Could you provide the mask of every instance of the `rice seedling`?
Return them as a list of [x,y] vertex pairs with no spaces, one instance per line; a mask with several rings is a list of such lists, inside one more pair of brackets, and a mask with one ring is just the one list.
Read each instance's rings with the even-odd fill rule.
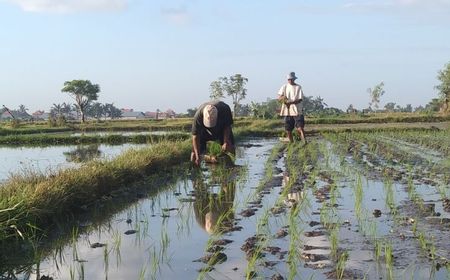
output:
[[82,262],[77,262],[79,263],[78,270],[79,278],[80,280],[84,280],[85,278],[85,273],[84,262],[80,261]]
[[72,266],[71,264],[69,267],[69,274],[70,280],[74,280],[75,278],[75,271],[73,267]]
[[346,263],[349,257],[349,255],[347,251],[343,251],[345,252],[341,252],[338,258],[336,265],[336,273],[337,279],[343,279],[344,277],[344,275]]
[[300,254],[299,249],[301,246],[301,242],[300,238],[301,232],[298,226],[298,217],[300,212],[300,208],[294,205],[291,209],[289,216],[289,222],[288,227],[289,225],[290,240],[287,259],[288,261],[288,266],[289,270],[288,279],[295,279],[297,274],[297,270],[299,257]]
[[141,268],[141,269],[139,273],[139,280],[144,280],[146,279],[145,275],[146,277],[146,271],[147,269],[145,265]]
[[385,261],[387,272],[387,278],[390,279],[394,279],[393,274],[393,259],[392,248],[392,244],[388,242],[387,241],[384,245],[385,257]]
[[425,236],[426,235],[422,232],[419,232],[417,236],[419,243],[420,246],[422,250],[426,250],[427,248],[427,242]]
[[160,266],[159,265],[159,260],[155,249],[153,247],[153,249],[150,253],[151,266],[149,267],[151,268],[150,273],[150,277],[152,280],[157,278],[156,276]]
[[104,271],[105,275],[105,279],[108,279],[109,262],[109,257],[108,246],[105,246],[103,252]]
[[335,258],[338,257],[338,253],[339,239],[339,228],[338,226],[334,226],[329,235],[330,242],[330,246],[331,256]]

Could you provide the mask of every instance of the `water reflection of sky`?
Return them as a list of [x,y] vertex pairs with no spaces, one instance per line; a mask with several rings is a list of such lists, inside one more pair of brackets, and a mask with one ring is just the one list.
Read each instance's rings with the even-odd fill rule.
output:
[[144,131],[136,132],[124,131],[104,132],[91,132],[75,133],[69,134],[74,137],[85,136],[98,136],[119,135],[127,136],[140,135],[160,135],[177,134],[182,133],[184,132],[177,130],[173,130],[175,131]]
[[[67,155],[67,154],[75,151],[79,146],[74,145],[72,146],[33,147],[0,147],[0,182],[6,180],[12,174],[34,171],[46,173],[64,168],[73,167],[81,164],[77,162],[71,162]],[[98,148],[100,157],[113,157],[132,147],[142,147],[147,145],[145,144],[124,144],[122,145],[99,145]],[[89,146],[81,146],[85,148]]]
[[[169,186],[163,186],[163,190],[156,196],[146,199],[142,199],[129,207],[113,216],[100,227],[93,229],[90,233],[81,235],[76,242],[76,249],[78,258],[81,262],[74,260],[74,247],[68,243],[60,252],[56,258],[50,257],[40,263],[40,269],[41,275],[49,275],[57,279],[70,279],[71,269],[75,274],[77,280],[82,266],[86,279],[140,279],[140,273],[145,275],[142,279],[196,279],[199,274],[198,270],[206,265],[202,263],[192,261],[203,256],[206,244],[212,236],[203,226],[198,223],[198,213],[194,211],[195,202],[181,202],[180,197],[187,198],[194,186],[192,175]],[[245,180],[239,181],[243,184],[234,183],[239,195],[234,195],[234,216],[245,204],[246,198],[255,190],[243,187],[248,184],[255,186],[261,177],[257,175],[263,171],[265,160],[274,142],[266,142],[263,146],[245,150],[239,149],[236,162],[243,174],[237,177],[251,175]],[[242,260],[242,254],[239,248],[246,237],[254,235],[254,228],[246,225],[241,231],[227,234],[222,238],[234,239],[226,251],[229,260],[221,265],[217,265],[217,273],[232,273],[232,279],[243,279],[246,265]],[[208,180],[211,168],[204,170],[206,176],[202,180],[206,185],[206,197],[219,191],[216,183]],[[106,243],[107,247],[91,249],[90,245],[96,242]],[[123,233],[131,228],[139,231],[135,234],[127,235]],[[178,208],[167,213],[163,208]],[[250,225],[256,223],[254,218],[249,220]],[[126,219],[131,219],[131,224],[127,223]],[[236,267],[240,267],[236,272],[232,269]],[[167,214],[171,216],[166,218],[162,217]],[[213,279],[224,279],[218,276]],[[200,182],[196,181],[197,187]]]

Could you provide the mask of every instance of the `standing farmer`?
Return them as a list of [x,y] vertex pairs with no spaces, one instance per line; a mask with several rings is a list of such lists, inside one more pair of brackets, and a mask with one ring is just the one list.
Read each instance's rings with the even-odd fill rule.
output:
[[285,128],[290,142],[293,142],[292,132],[295,127],[301,139],[306,144],[306,140],[304,131],[305,119],[304,121],[302,98],[303,100],[303,94],[301,86],[295,83],[296,78],[295,73],[296,72],[292,72],[287,75],[287,81],[289,82],[281,87],[278,93],[278,100],[282,103],[280,112],[280,116],[285,116]]
[[202,104],[198,109],[194,117],[192,128],[192,147],[191,160],[194,164],[199,165],[201,161],[201,155],[205,153],[208,140],[209,141],[219,141],[222,146],[222,151],[226,152],[235,153],[234,138],[231,127],[233,123],[232,113],[230,107],[225,103],[221,101],[213,101]]

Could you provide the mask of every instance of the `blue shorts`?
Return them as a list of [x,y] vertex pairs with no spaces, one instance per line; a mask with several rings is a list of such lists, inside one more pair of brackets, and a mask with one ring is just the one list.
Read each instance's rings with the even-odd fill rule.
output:
[[305,124],[304,116],[302,113],[301,115],[295,116],[285,116],[285,130],[287,131],[291,131],[295,128],[304,128]]

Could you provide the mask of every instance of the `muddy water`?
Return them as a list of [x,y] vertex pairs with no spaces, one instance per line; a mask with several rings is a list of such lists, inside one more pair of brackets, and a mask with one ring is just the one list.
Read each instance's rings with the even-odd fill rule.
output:
[[[199,172],[190,172],[172,185],[163,186],[158,194],[140,200],[99,225],[92,227],[85,223],[80,223],[81,236],[75,234],[72,242],[67,243],[34,265],[29,277],[22,274],[21,278],[35,279],[43,275],[59,279],[242,279],[254,273],[256,279],[270,279],[278,274],[285,279],[317,279],[338,278],[335,273],[338,262],[333,255],[333,229],[337,229],[337,254],[348,252],[343,279],[447,279],[449,271],[437,264],[441,259],[430,260],[420,245],[411,223],[405,222],[413,219],[417,224],[417,232],[423,232],[433,241],[437,255],[448,259],[450,250],[448,224],[436,224],[437,219],[450,218],[449,213],[444,211],[440,195],[435,187],[413,179],[414,193],[404,180],[387,180],[378,173],[376,163],[369,164],[357,162],[350,156],[342,158],[332,152],[330,143],[316,138],[307,148],[312,153],[320,149],[324,151],[317,161],[306,166],[285,197],[279,194],[287,189],[293,175],[288,172],[288,150],[282,150],[268,165],[272,173],[270,180],[265,181],[265,165],[271,151],[278,141],[254,140],[241,145],[234,168],[222,169],[208,164]],[[198,271],[208,267],[206,259],[211,254],[205,251],[214,241],[232,241],[222,246],[221,261],[204,272]],[[387,265],[384,248],[378,260],[375,252],[377,241],[392,248],[393,262]],[[255,240],[261,247],[261,256],[252,267],[252,245]],[[419,211],[419,204],[413,195],[424,199],[422,204],[433,204],[434,212]],[[330,218],[329,224],[325,223],[325,216]],[[362,191],[357,198],[358,185]],[[222,228],[222,234],[217,233],[218,228]]]
[[41,172],[45,173],[57,170],[62,168],[73,167],[78,165],[83,162],[96,158],[109,157],[113,157],[128,149],[142,147],[146,145],[128,144],[121,145],[90,145],[68,146],[34,147],[0,147],[0,182],[5,180],[12,174],[28,172]]

